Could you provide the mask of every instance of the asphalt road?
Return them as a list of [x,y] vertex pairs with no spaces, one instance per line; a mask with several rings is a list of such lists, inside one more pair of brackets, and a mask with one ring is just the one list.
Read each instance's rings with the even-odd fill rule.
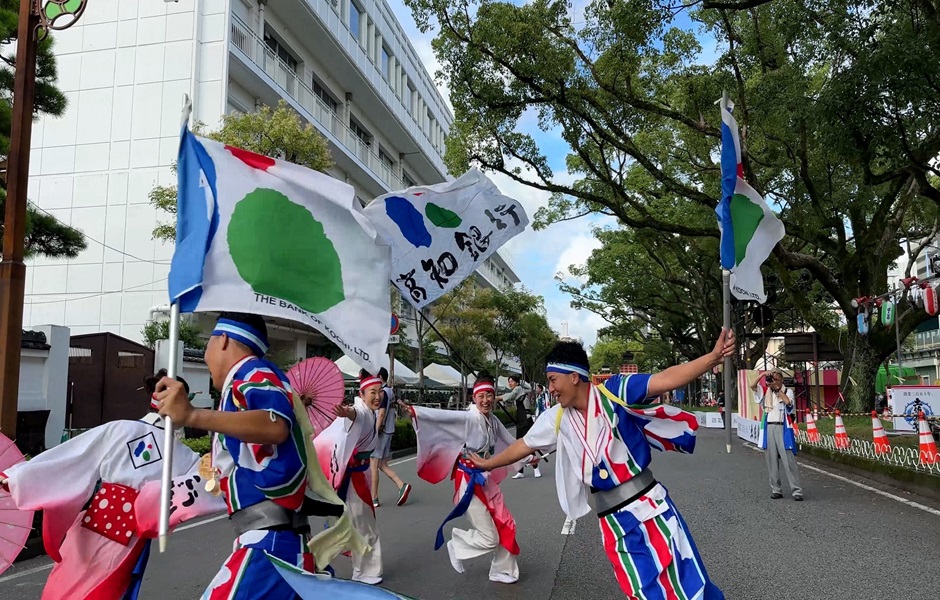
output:
[[[870,490],[853,484],[852,477],[801,462],[806,501],[770,500],[762,453],[736,444],[730,456],[724,453],[723,432],[702,430],[695,455],[656,454],[652,469],[666,485],[689,524],[712,577],[730,599],[834,599],[881,598],[926,600],[936,598],[940,583],[940,504],[865,481]],[[395,466],[399,474],[416,486],[406,507],[394,507],[390,481],[384,479],[380,488],[388,505],[379,509],[386,587],[427,600],[607,599],[622,598],[600,546],[597,526],[589,516],[579,520],[574,535],[560,535],[564,519],[555,496],[553,463],[544,466],[542,479],[505,480],[502,487],[519,529],[521,580],[509,586],[487,581],[488,560],[470,561],[463,576],[452,571],[445,550],[433,552],[434,532],[451,507],[451,485],[431,486],[416,479],[414,459],[405,459]],[[189,526],[173,535],[167,555],[153,554],[141,596],[149,600],[197,598],[231,548],[232,532],[225,518]],[[39,598],[49,567],[45,557],[18,564],[0,578],[0,600],[29,600]],[[336,562],[338,576],[350,576],[349,560],[341,557]]]

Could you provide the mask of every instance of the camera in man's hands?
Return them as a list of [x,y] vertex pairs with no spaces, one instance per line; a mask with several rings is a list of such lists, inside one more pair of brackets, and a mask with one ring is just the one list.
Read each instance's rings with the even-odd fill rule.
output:
[[773,383],[775,377],[771,374],[766,374],[765,377],[765,383],[769,384]]

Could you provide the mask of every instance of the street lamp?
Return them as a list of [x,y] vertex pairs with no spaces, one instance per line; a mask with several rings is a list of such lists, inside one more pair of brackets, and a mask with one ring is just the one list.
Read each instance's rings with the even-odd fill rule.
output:
[[0,264],[0,431],[11,438],[15,438],[16,431],[25,277],[24,249],[31,136],[35,93],[37,53],[39,42],[52,30],[64,30],[76,23],[84,11],[88,0],[21,0],[19,13],[14,86],[13,91],[11,133],[7,177],[7,195],[3,228],[2,260]]

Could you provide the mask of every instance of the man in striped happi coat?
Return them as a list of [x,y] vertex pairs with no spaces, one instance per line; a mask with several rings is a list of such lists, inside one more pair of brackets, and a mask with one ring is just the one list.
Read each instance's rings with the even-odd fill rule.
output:
[[474,460],[482,468],[491,469],[510,464],[537,450],[548,451],[557,449],[556,485],[560,504],[569,519],[578,519],[592,510],[598,515],[605,553],[614,569],[618,583],[627,597],[639,600],[723,600],[723,593],[711,582],[686,525],[663,485],[657,482],[649,469],[652,448],[690,453],[694,449],[696,417],[669,405],[650,405],[651,400],[666,391],[682,387],[714,367],[734,352],[733,332],[723,331],[712,352],[698,359],[655,374],[615,375],[603,387],[590,384],[588,358],[582,346],[575,342],[558,342],[547,358],[547,374],[551,392],[559,402],[543,415],[526,435],[499,455],[487,460]]

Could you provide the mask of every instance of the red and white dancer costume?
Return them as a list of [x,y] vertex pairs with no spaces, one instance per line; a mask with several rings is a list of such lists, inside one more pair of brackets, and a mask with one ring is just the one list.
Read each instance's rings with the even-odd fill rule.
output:
[[[106,423],[10,468],[0,478],[8,478],[7,486],[18,509],[43,511],[43,539],[46,552],[55,562],[43,591],[42,600],[117,600],[129,593],[135,568],[147,549],[149,538],[156,536],[160,481],[164,454],[164,430],[143,421],[120,420]],[[174,496],[171,526],[194,517],[224,510],[224,502],[204,492],[198,470],[199,456],[177,441],[173,451]]]
[[[412,421],[417,437],[418,450],[417,465],[419,477],[433,484],[439,483],[449,476],[454,482],[454,497],[455,509],[445,518],[445,523],[466,513],[473,528],[466,530],[455,528],[447,545],[454,568],[462,573],[462,561],[494,552],[488,577],[492,580],[503,583],[515,583],[520,576],[515,556],[520,552],[516,539],[516,524],[505,503],[498,484],[506,477],[507,469],[502,468],[487,472],[478,469],[469,459],[470,452],[487,457],[500,452],[516,441],[494,414],[485,415],[473,404],[465,411],[456,411],[412,406]],[[495,391],[491,383],[478,383],[474,390],[474,395],[482,391]],[[443,523],[437,534],[435,550],[444,544]]]
[[[346,503],[353,527],[371,548],[364,552],[352,551],[353,580],[375,585],[382,581],[383,570],[379,536],[368,473],[371,455],[377,443],[376,415],[373,409],[365,403],[361,397],[357,397],[353,406],[356,414],[355,419],[339,418],[314,438],[317,458],[324,473],[338,494]],[[360,393],[372,387],[381,388],[383,382],[378,377],[368,376],[360,380]]]

